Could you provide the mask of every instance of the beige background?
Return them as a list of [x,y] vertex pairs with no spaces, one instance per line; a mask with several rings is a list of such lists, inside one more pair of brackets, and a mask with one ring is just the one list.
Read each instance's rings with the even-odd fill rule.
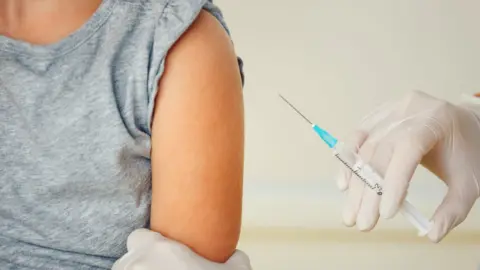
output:
[[[334,179],[337,167],[328,150],[315,136],[306,124],[277,97],[277,92],[281,92],[314,121],[341,138],[346,137],[363,115],[379,104],[402,96],[412,89],[422,90],[439,97],[455,102],[460,94],[480,92],[480,34],[480,1],[414,0],[397,1],[373,0],[296,0],[214,0],[223,10],[230,27],[238,54],[245,60],[246,83],[245,92],[247,130],[245,188],[244,232],[242,238],[242,246],[250,255],[257,269],[476,269],[480,262],[479,238],[474,233],[479,232],[480,224],[479,207],[475,208],[466,222],[441,245],[434,245],[415,237],[410,225],[399,216],[393,220],[381,221],[376,231],[366,234],[344,229],[340,219],[343,196],[336,189]],[[428,216],[432,213],[446,189],[432,176],[423,170],[418,170],[410,191],[410,200]]]

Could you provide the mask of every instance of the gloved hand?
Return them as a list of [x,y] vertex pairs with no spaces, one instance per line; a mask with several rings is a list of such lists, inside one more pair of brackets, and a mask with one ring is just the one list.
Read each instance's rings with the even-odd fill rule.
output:
[[113,265],[112,270],[251,270],[250,261],[246,254],[239,250],[235,252],[225,264],[216,263],[209,261],[198,255],[186,246],[178,242],[165,238],[161,234],[145,229],[139,229],[131,233],[127,241],[127,246],[128,252]]
[[439,242],[454,228],[464,221],[480,194],[480,109],[480,99],[472,97],[470,101],[455,105],[420,92],[413,92],[398,103],[382,107],[365,118],[360,128],[347,145],[354,147],[365,162],[384,176],[382,197],[378,195],[370,189],[364,187],[364,183],[358,179],[350,179],[352,175],[349,170],[343,169],[337,183],[341,190],[347,190],[347,202],[343,215],[344,223],[348,226],[356,225],[361,231],[372,230],[380,217],[391,218],[396,214],[404,199],[411,179],[417,166],[421,164],[441,179],[448,187],[448,192],[432,218],[433,224],[428,235],[429,239],[434,242]]

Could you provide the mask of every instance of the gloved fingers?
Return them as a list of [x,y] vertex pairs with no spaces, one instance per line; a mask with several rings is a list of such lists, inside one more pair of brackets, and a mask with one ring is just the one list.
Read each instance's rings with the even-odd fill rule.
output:
[[[356,154],[359,150],[368,137],[368,133],[364,131],[356,131],[349,140],[346,141],[346,143],[345,147],[347,147],[352,150],[352,152]],[[346,167],[342,164],[340,164],[340,170],[339,174],[337,178],[337,185],[340,190],[343,191],[347,190],[349,186],[350,180],[352,176],[352,174],[351,170]],[[352,160],[355,158],[351,156]]]
[[[388,122],[390,117],[394,111],[395,106],[390,103],[386,103],[374,110],[362,119],[359,129],[344,143],[346,143],[345,147],[349,148],[353,153],[359,153],[359,151],[363,145],[370,137],[377,126],[381,126],[384,122]],[[337,178],[337,185],[340,190],[344,191],[348,189],[352,178],[351,170],[342,165],[341,166],[340,172]],[[354,156],[350,159],[354,160]]]
[[[369,184],[365,186],[362,201],[357,219],[357,226],[360,231],[369,231],[374,228],[378,221],[379,217],[379,206],[383,195],[378,194],[381,190],[377,188],[376,183],[382,185],[382,182],[375,182],[373,178],[369,178]],[[392,154],[392,147],[388,141],[381,141],[373,142],[369,139],[363,146],[360,152],[360,156],[364,162],[365,162],[381,177],[383,176],[390,161]]]
[[365,186],[363,193],[362,203],[361,204],[356,223],[357,227],[360,231],[369,231],[373,229],[377,223],[379,218],[379,208],[381,197],[382,196],[378,195],[376,190],[373,190],[367,186]]
[[339,189],[339,190],[343,192],[347,190],[349,186],[350,180],[352,176],[351,170],[350,170],[347,168],[342,164],[341,163],[339,170],[339,172],[337,178],[337,186]]
[[139,228],[141,229],[137,229],[130,234],[127,239],[127,249],[128,251],[138,249],[144,246],[151,245],[152,245],[156,242],[161,241],[167,239],[161,235],[162,234],[143,228]]
[[406,146],[395,147],[393,155],[384,178],[383,191],[383,197],[381,203],[380,213],[383,218],[392,218],[397,213],[405,198],[412,177],[416,169],[420,162],[423,155],[422,153]]
[[427,111],[436,110],[444,101],[441,100],[431,95],[421,91],[415,90],[406,95],[399,105],[399,109],[409,113],[409,115],[415,115],[419,113],[423,114]]
[[[354,174],[352,175],[347,194],[347,202],[344,209],[343,216],[343,221],[346,226],[350,227],[356,224],[359,212],[362,206],[363,201],[364,189],[368,188],[364,182],[359,177]],[[362,146],[359,151],[359,155],[364,163],[369,163],[371,159],[375,152],[376,146],[373,142],[367,141]]]
[[383,218],[391,218],[397,213],[405,197],[412,177],[416,169],[421,162],[423,156],[429,152],[439,139],[439,135],[433,126],[427,120],[423,125],[407,128],[407,134],[397,139],[392,157],[384,178],[383,191],[383,196],[380,208],[380,213]]
[[361,180],[356,177],[358,176],[353,175],[349,187],[347,191],[347,197],[343,212],[343,222],[347,227],[351,227],[355,225],[358,213],[362,202],[363,192],[365,184]]
[[360,128],[368,133],[373,130],[378,126],[382,125],[382,123],[387,122],[388,122],[395,110],[398,105],[388,102],[390,103],[385,103],[378,107],[363,118],[360,123]]
[[455,189],[449,188],[448,192],[440,205],[435,212],[432,219],[433,223],[432,227],[428,234],[428,238],[433,242],[438,243],[452,230],[464,221],[472,208],[476,200],[469,197],[464,194],[467,192],[461,192]]

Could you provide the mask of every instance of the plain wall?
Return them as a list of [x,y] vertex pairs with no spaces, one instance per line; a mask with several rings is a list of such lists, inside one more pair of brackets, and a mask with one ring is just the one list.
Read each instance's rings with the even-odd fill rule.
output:
[[[278,98],[279,91],[315,122],[342,139],[348,136],[362,117],[382,103],[400,98],[412,90],[422,90],[435,96],[455,102],[462,93],[472,94],[480,91],[480,1],[414,0],[395,1],[391,0],[295,0],[214,0],[223,10],[231,31],[237,52],[245,61],[246,146],[244,227],[239,247],[250,255],[254,269],[439,269],[477,269],[480,264],[479,249],[480,212],[478,204],[465,222],[439,245],[434,245],[426,239],[416,237],[416,232],[401,215],[391,220],[381,220],[374,231],[367,234],[343,227],[341,218],[344,196],[336,189],[335,180],[338,167],[326,146],[316,137],[307,124]],[[432,215],[446,188],[425,169],[419,169],[409,191],[409,200],[428,216]]]
[[[472,94],[480,91],[480,37],[478,29],[480,24],[480,1],[412,0],[401,1],[369,0],[364,1],[344,0],[299,0],[295,1],[269,0],[215,0],[216,4],[222,9],[230,29],[237,52],[245,62],[246,83],[244,91],[246,111],[245,201],[244,226],[286,226],[341,227],[341,212],[344,196],[336,190],[335,179],[339,166],[328,149],[314,134],[306,123],[277,96],[280,92],[315,122],[340,138],[347,137],[362,117],[382,103],[400,98],[412,90],[422,90],[435,96],[455,102],[462,93]],[[441,199],[446,188],[429,173],[421,169],[415,177],[410,190],[410,199],[429,217]],[[393,221],[382,222],[379,226],[411,228],[403,219],[397,218]],[[462,227],[479,228],[478,210],[474,212]]]

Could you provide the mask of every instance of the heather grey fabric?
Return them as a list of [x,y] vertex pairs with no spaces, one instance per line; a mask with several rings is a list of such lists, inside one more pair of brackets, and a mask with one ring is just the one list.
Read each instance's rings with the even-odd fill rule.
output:
[[203,8],[217,17],[226,28],[220,11],[208,0],[105,0],[96,12],[84,26],[60,42],[46,46],[37,46],[0,36],[0,269],[109,269],[116,260],[126,252],[126,239],[130,232],[139,227],[148,227],[151,177],[150,160],[150,122],[157,82],[162,75],[164,59],[170,47],[189,26]]

